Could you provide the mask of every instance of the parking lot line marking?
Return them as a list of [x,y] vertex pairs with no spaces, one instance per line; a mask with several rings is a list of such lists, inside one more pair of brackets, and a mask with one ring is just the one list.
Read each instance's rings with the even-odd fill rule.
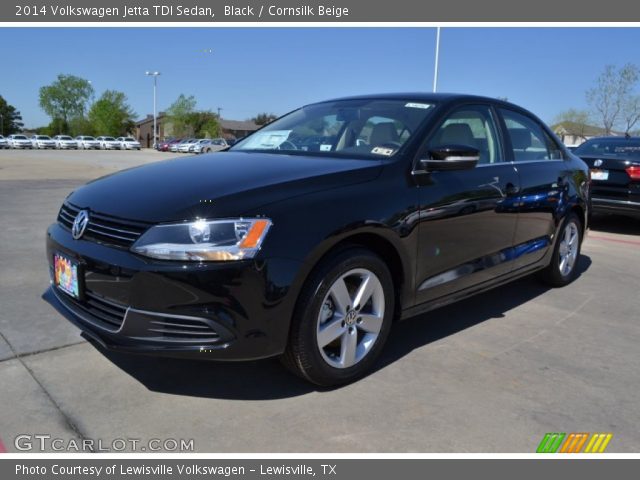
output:
[[595,236],[591,234],[589,234],[588,239],[592,239],[608,241],[612,242],[619,243],[634,245],[640,246],[640,241],[618,239],[607,237]]

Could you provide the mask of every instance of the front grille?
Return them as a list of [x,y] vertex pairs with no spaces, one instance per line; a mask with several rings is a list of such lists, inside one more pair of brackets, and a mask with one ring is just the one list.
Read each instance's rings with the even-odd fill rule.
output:
[[121,328],[128,307],[113,301],[91,291],[87,289],[84,291],[85,298],[82,302],[63,293],[58,295],[64,303],[68,304],[81,314],[86,313],[90,317],[80,316],[85,320],[107,330],[115,332]]
[[156,335],[161,337],[163,341],[194,342],[210,343],[219,340],[220,336],[209,324],[205,319],[177,317],[157,317],[149,322],[148,332],[152,335]]
[[[151,225],[147,223],[125,220],[106,215],[90,212],[89,222],[85,231],[83,238],[91,239],[101,243],[129,248]],[[81,209],[65,201],[61,208],[58,217],[58,223],[66,229],[70,230],[77,215]]]

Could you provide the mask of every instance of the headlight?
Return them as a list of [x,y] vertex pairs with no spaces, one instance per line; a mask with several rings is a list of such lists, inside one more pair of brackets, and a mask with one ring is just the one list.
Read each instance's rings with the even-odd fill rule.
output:
[[159,225],[150,228],[137,240],[130,249],[134,252],[148,257],[171,260],[210,261],[226,261],[253,258],[259,250],[272,223],[269,219],[260,218],[246,219],[241,218],[224,220],[199,220],[187,223]]

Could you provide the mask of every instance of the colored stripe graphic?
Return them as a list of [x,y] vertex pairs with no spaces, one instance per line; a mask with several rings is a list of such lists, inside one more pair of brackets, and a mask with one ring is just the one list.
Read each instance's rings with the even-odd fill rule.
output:
[[[603,453],[606,449],[613,436],[613,433],[596,433],[592,434],[583,432],[581,433],[556,433],[546,433],[542,440],[538,446],[536,453]],[[586,448],[582,451],[586,442],[587,444]]]
[[608,433],[598,433],[593,435],[586,448],[584,453],[603,453],[608,445],[613,435],[614,434]]
[[0,440],[0,453],[7,453],[7,450],[1,439]]
[[561,444],[563,439],[565,438],[566,433],[547,433],[542,440],[539,445],[536,451],[538,453],[555,453]]
[[582,447],[588,438],[590,433],[571,433],[567,438],[560,451],[560,453],[578,453],[581,451]]

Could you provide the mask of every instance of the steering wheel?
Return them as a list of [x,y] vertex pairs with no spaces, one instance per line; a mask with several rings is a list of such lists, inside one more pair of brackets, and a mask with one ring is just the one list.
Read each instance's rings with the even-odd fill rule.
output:
[[292,142],[288,140],[286,140],[278,145],[277,150],[283,150],[283,147],[284,146],[286,145],[287,146],[284,150],[298,150],[297,146]]

